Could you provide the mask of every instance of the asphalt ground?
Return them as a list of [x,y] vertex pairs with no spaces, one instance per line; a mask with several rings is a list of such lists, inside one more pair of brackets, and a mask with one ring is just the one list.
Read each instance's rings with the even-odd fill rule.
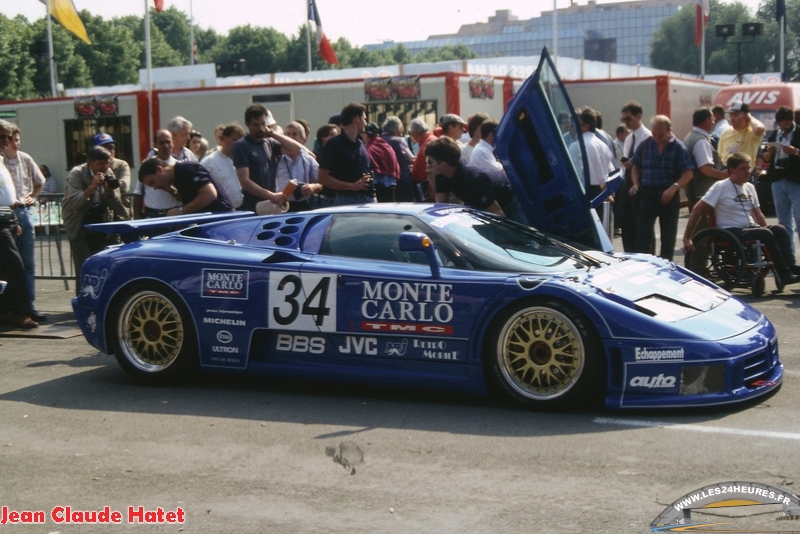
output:
[[[777,393],[740,406],[723,409],[546,414],[513,409],[482,399],[440,392],[369,388],[301,381],[234,379],[209,376],[180,388],[146,388],[133,383],[112,358],[90,347],[79,334],[45,338],[0,337],[0,507],[48,512],[47,522],[40,525],[0,525],[0,531],[46,534],[130,532],[311,533],[534,532],[538,534],[647,532],[649,523],[674,500],[705,485],[732,480],[751,480],[793,490],[800,482],[800,426],[796,408],[800,400],[800,329],[796,329],[800,293],[791,287],[781,294],[755,298],[743,289],[734,292],[767,315],[776,326],[787,379]],[[186,523],[154,525],[86,525],[55,523],[48,514],[61,505],[78,510],[126,510],[129,506],[185,512]],[[63,281],[46,280],[38,282],[38,307],[56,322],[70,328],[73,285],[65,290]],[[764,519],[757,532],[792,528],[756,511],[752,520]],[[722,509],[698,518],[710,521],[731,520]]]

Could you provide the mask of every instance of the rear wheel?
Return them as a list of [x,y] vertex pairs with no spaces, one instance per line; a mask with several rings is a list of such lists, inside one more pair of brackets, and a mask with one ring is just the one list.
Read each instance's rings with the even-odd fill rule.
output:
[[585,317],[570,306],[558,301],[549,300],[521,303],[511,307],[496,320],[490,333],[487,354],[491,361],[490,375],[496,388],[508,397],[529,407],[555,410],[594,407],[605,397],[606,365],[599,338]]
[[738,284],[742,276],[745,265],[745,255],[738,238],[731,232],[722,228],[706,228],[697,233],[692,239],[695,250],[686,255],[685,263],[687,268],[727,289],[732,289]]
[[199,366],[194,329],[182,304],[174,293],[165,287],[140,284],[129,289],[117,298],[108,322],[114,355],[124,370],[140,382],[152,385],[162,385],[176,382],[186,377]]

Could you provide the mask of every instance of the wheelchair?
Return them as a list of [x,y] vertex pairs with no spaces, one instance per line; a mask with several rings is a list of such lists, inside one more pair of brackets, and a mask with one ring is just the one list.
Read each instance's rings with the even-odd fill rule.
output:
[[778,274],[767,248],[758,239],[740,241],[738,237],[728,230],[711,225],[697,232],[692,239],[695,249],[685,254],[685,268],[706,278],[727,290],[738,288],[750,288],[753,296],[759,297],[764,295],[766,291],[765,279],[768,274],[773,273],[778,294],[782,292],[785,285]]

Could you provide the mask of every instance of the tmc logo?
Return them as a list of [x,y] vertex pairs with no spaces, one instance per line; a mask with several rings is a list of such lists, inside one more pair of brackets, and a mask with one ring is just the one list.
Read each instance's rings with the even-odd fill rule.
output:
[[640,376],[632,378],[629,385],[633,387],[656,388],[671,388],[675,386],[676,381],[676,377],[670,376],[664,376],[663,373],[654,377],[642,377]]

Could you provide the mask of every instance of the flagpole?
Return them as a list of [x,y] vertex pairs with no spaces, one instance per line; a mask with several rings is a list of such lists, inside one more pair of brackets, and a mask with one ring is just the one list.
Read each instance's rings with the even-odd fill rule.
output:
[[706,47],[705,30],[705,14],[704,11],[702,15],[703,17],[703,28],[701,40],[701,74],[700,72],[701,79],[705,79],[705,51]]
[[46,0],[47,18],[48,47],[49,51],[48,55],[50,72],[51,96],[55,98],[57,95],[55,63],[53,42],[52,29],[52,25],[50,13],[50,0]]
[[147,90],[148,120],[148,133],[147,138],[150,139],[153,133],[153,129],[152,112],[153,108],[152,101],[152,67],[151,46],[150,27],[149,0],[144,0],[145,13],[144,26],[144,30],[146,49]]
[[190,0],[190,49],[189,62],[190,66],[195,64],[194,38],[193,7],[193,0]]
[[557,67],[558,49],[558,33],[557,10],[557,0],[553,0],[553,57],[556,62]]
[[780,28],[780,63],[781,81],[784,82],[786,81],[785,68],[785,54],[784,47],[785,25],[785,21],[786,19],[785,14],[781,17]]
[[311,41],[310,37],[311,33],[311,21],[307,19],[307,58],[308,72],[311,72],[313,69],[312,62]]

